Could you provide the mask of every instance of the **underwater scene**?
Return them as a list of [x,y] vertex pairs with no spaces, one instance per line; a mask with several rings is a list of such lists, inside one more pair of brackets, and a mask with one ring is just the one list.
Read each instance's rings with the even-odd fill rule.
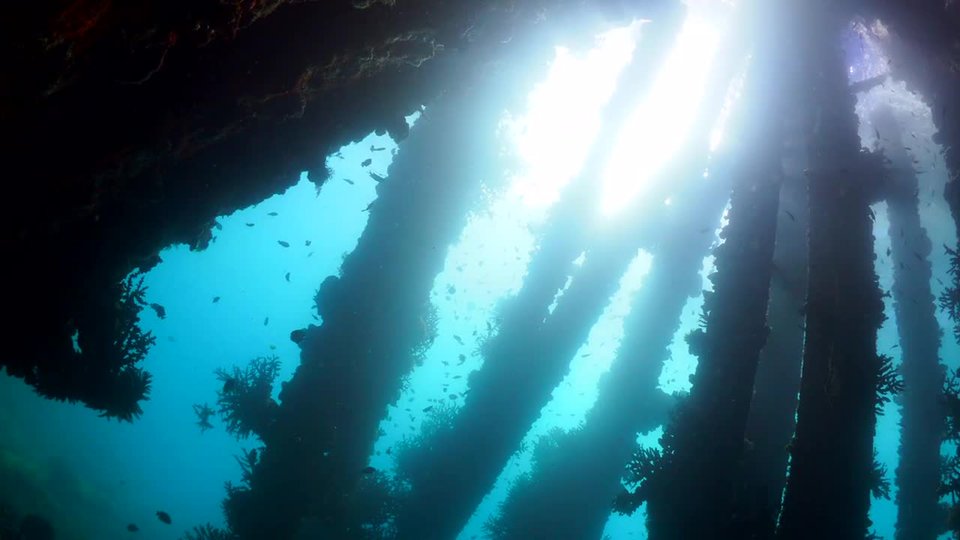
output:
[[924,540],[960,538],[960,11],[952,2],[696,0],[506,2],[211,0],[120,6],[105,0],[41,2],[3,16],[12,73],[25,73],[0,102],[0,122],[21,136],[3,155],[13,170],[28,169],[23,196],[7,203],[5,290],[8,312],[0,370],[0,540],[244,540],[248,539],[515,540]]

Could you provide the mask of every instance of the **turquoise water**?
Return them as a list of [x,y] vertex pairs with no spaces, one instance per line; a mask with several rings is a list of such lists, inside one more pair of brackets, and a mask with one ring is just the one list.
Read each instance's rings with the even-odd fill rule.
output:
[[[220,507],[226,481],[240,482],[240,467],[233,457],[260,446],[254,438],[238,441],[226,433],[219,419],[204,433],[197,427],[193,404],[214,403],[222,383],[213,376],[216,369],[242,365],[258,356],[276,355],[281,361],[280,381],[289,379],[299,361],[299,348],[290,340],[290,331],[323,322],[315,315],[314,294],[324,278],[337,274],[343,257],[353,249],[364,228],[377,183],[370,173],[384,177],[394,153],[404,148],[385,136],[372,135],[327,158],[333,174],[320,190],[304,175],[287,192],[219,219],[210,248],[198,253],[177,245],[161,252],[163,262],[146,275],[147,301],[165,307],[165,320],[145,309],[140,324],[158,338],[143,367],[153,374],[153,388],[142,418],[133,424],[110,422],[79,406],[43,401],[17,379],[0,378],[0,465],[18,472],[20,495],[48,514],[66,538],[126,538],[128,524],[136,525],[139,539],[173,539],[198,524],[223,525]],[[436,277],[432,300],[439,314],[438,336],[422,363],[410,374],[405,393],[385,412],[370,465],[391,474],[395,465],[392,449],[421,431],[427,408],[443,403],[456,409],[461,401],[447,397],[468,391],[468,375],[483,365],[475,351],[500,300],[519,289],[538,238],[536,232],[563,185],[579,167],[576,154],[597,133],[587,129],[610,90],[547,99],[550,78],[532,93],[528,111],[514,111],[502,136],[525,160],[526,172],[507,182],[507,188],[491,189],[474,210],[458,242],[449,249],[445,270]],[[633,294],[642,286],[652,255],[639,251],[608,307],[571,363],[570,371],[460,537],[484,537],[483,524],[495,514],[513,482],[529,469],[532,450],[539,438],[554,429],[571,430],[579,425],[596,397],[596,383],[613,361]],[[952,221],[942,204],[943,164],[922,177],[922,217],[934,246],[955,244]],[[696,325],[702,297],[690,299],[661,379],[662,389],[685,392],[695,363],[682,338]],[[610,44],[608,54],[575,56],[560,50],[557,63],[573,71],[550,75],[564,84],[574,72],[611,83],[626,58]],[[896,468],[899,417],[896,403],[890,403],[879,421],[875,450],[892,475]],[[883,289],[890,289],[892,268],[884,254],[889,244],[884,207],[876,209],[877,269]],[[634,516],[611,516],[605,534],[611,538],[645,538],[642,507]],[[891,539],[897,511],[892,501],[874,500],[871,513],[877,533]],[[878,338],[878,349],[897,358],[896,320],[887,298],[888,319]],[[916,130],[929,126],[929,110],[889,88],[886,95],[872,99],[901,99],[904,111],[918,111]],[[551,107],[579,109],[583,123],[563,126],[538,123],[551,118]],[[960,351],[946,330],[940,357],[953,369]],[[934,275],[946,281],[947,259],[940,249],[933,249]],[[934,165],[940,153],[932,146],[916,150]],[[637,435],[642,444],[656,446],[660,431]],[[570,161],[557,166],[557,144]],[[161,523],[155,512],[169,513],[172,524]],[[703,261],[704,276],[712,265],[709,257]],[[951,328],[941,312],[941,327]],[[865,145],[871,130],[864,126]],[[935,296],[943,288],[934,282]]]

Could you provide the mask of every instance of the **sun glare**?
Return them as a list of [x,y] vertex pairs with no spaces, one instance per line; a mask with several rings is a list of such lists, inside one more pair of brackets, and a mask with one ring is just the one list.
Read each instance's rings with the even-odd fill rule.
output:
[[696,106],[703,97],[706,76],[715,55],[721,33],[719,22],[707,17],[697,10],[691,9],[677,40],[648,96],[633,114],[618,140],[602,181],[602,213],[607,216],[614,216],[648,188],[650,182],[680,145],[693,122]]
[[561,190],[581,168],[591,143],[600,129],[600,111],[613,92],[618,76],[632,55],[640,25],[636,24],[613,30],[600,36],[596,47],[585,54],[578,55],[563,47],[558,47],[556,58],[545,81],[537,86],[529,95],[529,108],[525,115],[516,119],[508,119],[506,125],[516,144],[516,150],[523,164],[523,172],[513,179],[511,190],[529,207],[543,209],[555,202]]

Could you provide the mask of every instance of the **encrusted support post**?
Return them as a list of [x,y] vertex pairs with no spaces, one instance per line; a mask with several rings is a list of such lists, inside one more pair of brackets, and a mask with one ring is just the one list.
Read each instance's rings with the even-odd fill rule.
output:
[[876,409],[881,362],[876,350],[876,336],[883,319],[883,302],[874,269],[873,226],[870,204],[877,180],[864,171],[853,98],[847,83],[847,71],[839,49],[840,30],[847,20],[826,2],[802,2],[799,26],[809,32],[808,65],[816,113],[813,133],[809,136],[809,277],[805,345],[796,433],[791,448],[791,461],[778,534],[780,540],[794,540],[827,537],[839,540],[862,540],[869,530],[868,514],[873,473],[873,443],[876,421]]

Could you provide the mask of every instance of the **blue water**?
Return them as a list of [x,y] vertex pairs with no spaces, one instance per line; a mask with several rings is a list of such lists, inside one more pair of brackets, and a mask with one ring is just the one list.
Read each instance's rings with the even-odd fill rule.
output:
[[[0,465],[21,470],[38,510],[50,516],[66,538],[127,538],[127,524],[138,526],[137,538],[173,539],[198,524],[223,525],[220,507],[226,481],[240,482],[240,469],[233,457],[260,444],[255,438],[239,441],[227,434],[218,420],[206,433],[197,428],[192,405],[216,402],[216,369],[243,365],[253,357],[275,355],[281,360],[281,381],[290,378],[299,360],[299,349],[290,339],[290,331],[320,322],[313,305],[314,292],[325,277],[337,274],[343,257],[353,249],[366,223],[368,205],[376,198],[374,174],[385,176],[394,152],[404,150],[386,136],[372,135],[328,157],[332,174],[320,190],[304,175],[284,193],[219,219],[213,242],[204,252],[192,252],[185,246],[172,246],[161,253],[163,262],[146,275],[147,301],[165,306],[167,317],[162,321],[150,309],[143,311],[141,325],[158,338],[143,367],[153,375],[152,392],[141,419],[131,424],[106,421],[84,407],[41,400],[19,380],[0,376]],[[455,409],[460,403],[447,397],[467,390],[468,373],[482,367],[482,358],[473,352],[501,298],[519,289],[537,239],[535,233],[561,185],[544,186],[538,176],[568,179],[579,165],[575,158],[562,172],[549,168],[514,181],[515,188],[492,192],[475,209],[458,243],[450,248],[446,268],[437,276],[432,299],[439,311],[439,335],[422,363],[409,377],[407,391],[384,414],[380,436],[369,463],[389,473],[393,468],[393,448],[422,429],[424,408],[441,402]],[[460,538],[484,537],[483,524],[495,514],[513,481],[529,469],[532,448],[539,437],[555,428],[567,430],[577,427],[596,397],[596,383],[613,359],[632,295],[642,284],[652,256],[641,252],[621,282],[620,289],[573,362],[566,377]],[[952,220],[942,205],[943,163],[922,178],[923,218],[934,246],[955,244]],[[666,391],[686,391],[695,362],[681,337],[696,325],[702,296],[689,302],[660,382]],[[899,416],[896,403],[890,403],[878,424],[876,451],[892,475],[896,468]],[[645,538],[643,508],[633,516],[611,516],[605,535],[610,538]],[[891,539],[897,513],[893,501],[875,501],[870,512],[878,534]],[[561,110],[576,106],[588,123],[610,92],[593,95],[579,94],[551,105]],[[595,134],[581,125],[548,127],[572,149],[583,148]],[[879,351],[896,355],[896,323],[888,298],[887,321],[878,338]],[[890,88],[884,99],[903,99],[902,108],[918,110],[917,131],[929,125],[929,109]],[[612,80],[624,62],[622,57],[599,69],[588,57],[592,77]],[[877,207],[877,254],[884,253],[888,244],[885,211]],[[946,330],[941,357],[953,369],[960,352]],[[880,256],[876,265],[883,289],[890,289],[892,267]],[[946,281],[947,260],[940,250],[933,249],[934,275]],[[551,116],[549,105],[544,112],[531,102],[527,120]],[[656,446],[659,430],[637,436],[643,444]],[[940,158],[932,143],[922,157],[932,162]],[[162,523],[154,513],[162,510],[172,516],[172,525]],[[517,130],[538,133],[538,127],[520,123]],[[702,262],[705,274],[712,264],[709,257]],[[573,61],[561,50],[558,62]],[[864,127],[865,145],[872,129]],[[945,330],[950,323],[940,314]]]
[[[4,376],[0,383],[0,429],[4,434],[3,445],[42,470],[52,459],[66,467],[95,499],[105,500],[107,514],[95,516],[96,525],[87,538],[123,537],[127,523],[137,524],[141,539],[174,538],[191,526],[204,523],[222,524],[220,506],[226,481],[239,482],[239,468],[233,456],[260,444],[254,439],[236,442],[216,420],[214,429],[201,433],[191,405],[206,402],[215,407],[216,392],[222,385],[214,376],[215,368],[241,366],[256,356],[277,355],[282,361],[281,381],[289,378],[299,361],[299,348],[288,338],[292,330],[321,322],[314,317],[313,297],[320,281],[338,273],[343,255],[353,250],[366,222],[365,207],[375,199],[375,182],[368,172],[385,175],[396,145],[388,137],[372,135],[328,159],[334,173],[319,193],[304,174],[292,188],[253,207],[220,218],[212,243],[204,252],[191,252],[184,244],[162,251],[163,262],[146,275],[147,301],[163,305],[167,316],[161,321],[150,308],[141,313],[141,327],[157,336],[157,342],[142,366],[153,375],[151,398],[143,404],[143,416],[133,424],[109,422],[83,407],[41,400],[19,381]],[[154,516],[158,509],[170,513],[174,524],[165,525]],[[78,500],[56,501],[68,517]],[[373,160],[367,168],[360,165],[367,157]],[[385,150],[371,153],[371,145]]]

